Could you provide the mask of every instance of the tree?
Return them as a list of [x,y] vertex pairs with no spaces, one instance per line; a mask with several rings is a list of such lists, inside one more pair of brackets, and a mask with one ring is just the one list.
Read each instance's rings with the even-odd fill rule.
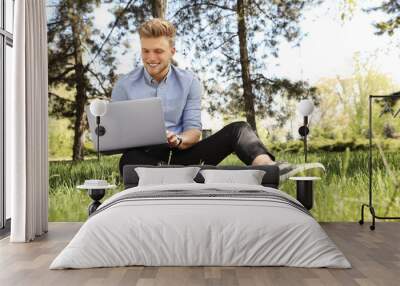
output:
[[150,0],[152,9],[152,16],[155,18],[160,18],[165,19],[165,17],[167,10],[167,0]]
[[[397,0],[387,0],[376,6],[375,5],[371,7],[365,8],[363,10],[369,13],[374,12],[382,12],[387,14],[388,19],[375,23],[374,25],[377,29],[377,34],[382,35],[386,33],[389,35],[393,35],[396,30],[400,28],[400,2]],[[363,3],[359,0],[342,0],[342,13],[341,15],[342,19],[351,18],[352,15],[357,6]],[[366,5],[371,5],[368,1]]]
[[[346,139],[367,138],[368,132],[368,97],[372,94],[387,94],[392,92],[396,88],[392,81],[388,76],[377,71],[374,67],[371,59],[363,61],[357,53],[354,57],[354,67],[353,76],[346,78],[337,77],[323,80],[316,85],[321,95],[318,118],[318,126],[313,127],[320,136],[332,139]],[[388,127],[383,127],[388,118],[383,118],[390,112],[385,109],[385,103],[378,103],[374,108],[373,118],[375,134],[384,134],[386,137],[389,133]],[[396,123],[389,128],[400,128],[400,124]]]
[[[165,18],[167,10],[167,0],[138,0],[134,1],[130,0],[119,0],[119,2],[116,6],[113,12],[115,16],[119,18],[119,21],[115,23],[115,28],[119,34],[125,35],[128,31],[131,35],[132,34],[136,33],[140,25],[146,20],[150,18]],[[115,1],[109,1],[114,3]]]
[[173,6],[172,20],[177,24],[179,34],[182,36],[188,50],[195,48],[195,59],[192,66],[196,72],[210,75],[204,79],[210,105],[209,112],[220,111],[244,115],[248,123],[256,130],[256,115],[269,116],[283,115],[281,119],[286,119],[284,107],[279,109],[275,108],[281,97],[301,97],[308,93],[315,97],[315,89],[311,88],[304,82],[292,82],[288,80],[268,75],[264,60],[269,57],[278,55],[278,44],[284,39],[296,43],[301,37],[299,23],[303,12],[307,6],[317,2],[312,0],[271,1],[257,0],[253,1],[243,0],[232,1],[220,0],[197,0],[193,1],[183,1]]
[[[84,160],[84,137],[87,124],[84,108],[90,97],[98,97],[109,98],[114,84],[117,78],[115,74],[116,66],[115,51],[113,47],[118,45],[124,38],[127,31],[135,32],[139,24],[147,17],[165,17],[166,5],[166,0],[133,1],[121,1],[117,4],[113,1],[107,1],[103,3],[114,4],[111,9],[115,17],[114,21],[110,23],[108,33],[102,32],[93,26],[93,11],[101,4],[99,0],[74,1],[70,0],[52,1],[49,6],[55,8],[48,22],[49,62],[49,83],[51,90],[49,94],[50,110],[51,114],[58,117],[68,117],[71,121],[71,126],[74,130],[73,149],[72,160]],[[65,97],[55,92],[60,86],[65,87],[67,91],[74,91],[74,99]],[[134,23],[129,19],[134,19]]]
[[[49,84],[51,89],[49,94],[50,112],[56,116],[63,116],[71,119],[74,131],[73,154],[72,159],[76,161],[84,158],[83,150],[84,134],[87,124],[84,108],[88,100],[88,95],[95,97],[101,96],[106,97],[110,96],[112,84],[115,80],[115,60],[112,49],[112,39],[93,27],[93,11],[100,4],[99,0],[74,1],[70,0],[51,1],[51,5],[54,9],[48,21]],[[74,91],[75,99],[67,99],[54,92],[60,86],[65,87],[67,91]]]
[[[119,8],[114,11],[114,14],[121,16],[121,20],[116,27],[117,27],[121,34],[125,34],[127,31],[131,34],[137,33],[137,31],[141,23],[151,18],[157,18],[166,19],[167,11],[168,11],[167,6],[167,0],[150,0],[136,1],[130,4],[128,3],[133,1],[120,0],[120,4],[126,4],[127,8],[122,13]],[[172,64],[176,66],[179,65],[175,59],[172,59]]]
[[396,30],[400,28],[400,2],[397,0],[388,0],[377,6],[367,9],[365,11],[372,12],[378,11],[386,13],[389,19],[376,23],[375,26],[377,29],[377,34],[380,35],[387,33],[388,35],[392,35],[394,34]]

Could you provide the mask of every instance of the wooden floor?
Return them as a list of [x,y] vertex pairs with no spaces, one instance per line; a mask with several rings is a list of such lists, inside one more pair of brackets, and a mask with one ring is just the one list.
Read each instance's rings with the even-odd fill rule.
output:
[[376,231],[370,231],[368,225],[361,226],[356,223],[323,223],[323,227],[349,260],[354,268],[348,270],[338,269],[312,269],[281,267],[130,267],[75,270],[48,270],[49,264],[79,229],[81,223],[50,223],[48,234],[31,243],[23,244],[9,243],[8,237],[0,241],[0,286],[35,285],[66,285],[70,286],[81,285],[165,285],[169,286],[188,285],[253,285],[257,286],[266,285],[394,285],[400,285],[400,222],[382,222],[377,224]]

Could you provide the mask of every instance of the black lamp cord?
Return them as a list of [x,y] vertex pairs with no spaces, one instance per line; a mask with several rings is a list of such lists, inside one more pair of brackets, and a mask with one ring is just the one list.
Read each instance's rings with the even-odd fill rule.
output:
[[100,127],[100,116],[98,116],[96,117],[97,129],[97,133],[96,131],[97,137],[97,158],[99,162],[100,158],[99,160],[100,157],[99,150],[100,150],[99,139],[100,135],[99,137]]
[[[308,133],[305,129],[304,140],[304,149],[305,159],[305,163],[307,163],[307,137]],[[304,127],[307,128],[308,124],[308,116],[304,116]]]

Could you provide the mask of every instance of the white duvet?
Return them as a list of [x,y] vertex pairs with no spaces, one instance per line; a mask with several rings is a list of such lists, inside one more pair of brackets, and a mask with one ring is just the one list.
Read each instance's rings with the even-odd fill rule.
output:
[[221,191],[259,190],[289,198],[294,202],[299,203],[289,196],[278,190],[261,186],[230,184],[179,184],[173,185],[138,187],[128,189],[115,195],[104,202],[100,207],[98,213],[89,218],[72,240],[50,265],[50,269],[106,267],[135,265],[156,266],[269,266],[319,267],[350,268],[350,264],[313,217],[291,205],[278,201],[259,198],[233,197],[182,197],[127,200],[112,204],[112,202],[135,192],[179,190],[206,192],[211,189]]

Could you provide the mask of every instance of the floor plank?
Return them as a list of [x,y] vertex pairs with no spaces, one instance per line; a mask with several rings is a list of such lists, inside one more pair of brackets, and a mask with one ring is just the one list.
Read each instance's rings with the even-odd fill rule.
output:
[[62,250],[80,228],[81,223],[50,223],[48,233],[31,243],[10,243],[8,238],[0,239],[0,286],[35,285],[125,285],[148,286],[177,286],[184,285],[207,286],[226,285],[233,286],[298,285],[310,286],[325,285],[359,285],[363,286],[382,285],[398,285],[398,273],[400,273],[400,222],[378,222],[376,231],[370,231],[367,225],[361,226],[356,223],[321,223],[321,225],[346,256],[352,264],[353,269],[315,269],[279,267],[127,267],[75,270],[64,270],[50,271],[48,267],[57,254]]

